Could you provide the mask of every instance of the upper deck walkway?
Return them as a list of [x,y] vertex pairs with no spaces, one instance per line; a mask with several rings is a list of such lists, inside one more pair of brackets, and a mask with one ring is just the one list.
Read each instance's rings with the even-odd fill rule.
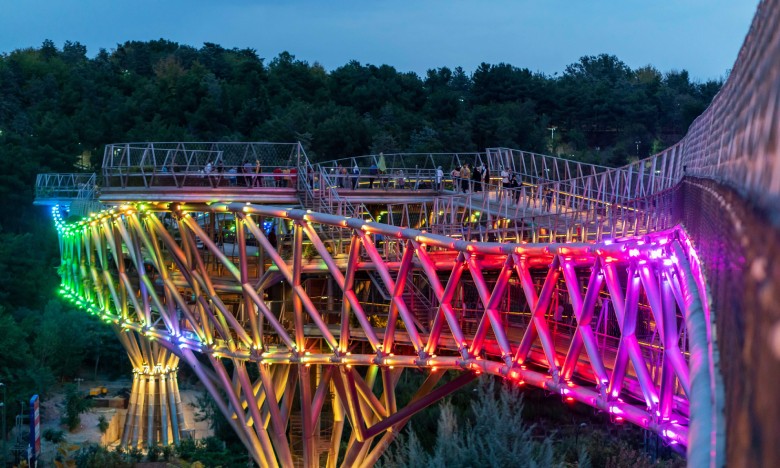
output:
[[[135,202],[228,203],[236,202],[271,205],[288,208],[301,207],[318,212],[369,219],[397,206],[416,206],[418,225],[412,224],[414,217],[395,216],[391,222],[473,240],[522,240],[535,242],[594,241],[606,236],[634,235],[669,226],[646,221],[647,198],[674,186],[682,177],[680,145],[642,161],[615,169],[522,151],[494,148],[482,153],[464,153],[368,155],[312,164],[300,144],[254,143],[116,143],[105,147],[102,175],[40,175],[36,193],[36,204],[70,204],[75,200],[93,199],[107,206]],[[458,178],[469,165],[481,177]]]

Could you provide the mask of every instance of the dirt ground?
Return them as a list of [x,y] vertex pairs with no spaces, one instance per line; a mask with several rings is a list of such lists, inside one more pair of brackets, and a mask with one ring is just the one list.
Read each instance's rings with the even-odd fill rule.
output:
[[[41,431],[42,435],[47,429],[60,430],[64,432],[66,442],[71,445],[80,446],[91,443],[100,444],[102,434],[98,426],[100,415],[104,416],[109,423],[117,414],[125,411],[112,408],[93,408],[89,411],[81,415],[81,425],[73,432],[69,432],[60,422],[65,406],[65,395],[64,386],[60,386],[49,393],[48,397],[41,400]],[[213,434],[206,421],[199,422],[195,420],[196,414],[196,400],[203,392],[203,390],[181,382],[180,391],[185,420],[184,432],[190,433],[192,438],[198,439],[207,437]],[[82,392],[87,392],[91,387],[104,386],[108,389],[108,396],[114,396],[131,387],[131,380],[127,378],[110,381],[101,380],[97,381],[87,380],[80,382],[79,387]],[[57,453],[57,444],[49,442],[42,438],[41,445],[43,466],[54,466],[53,460]],[[118,446],[118,439],[108,446],[113,447]],[[16,434],[11,434],[12,441]]]

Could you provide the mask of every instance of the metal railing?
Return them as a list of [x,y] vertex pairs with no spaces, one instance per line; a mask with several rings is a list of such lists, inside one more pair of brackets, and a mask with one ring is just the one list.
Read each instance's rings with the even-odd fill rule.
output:
[[[542,163],[553,162],[552,169],[541,164],[532,167],[526,163],[525,152],[510,150],[489,150],[489,153],[500,152],[504,155],[503,159],[518,168],[517,158],[506,156],[519,154],[523,157],[522,162],[527,166],[519,172],[509,170],[509,177],[515,176],[521,178],[522,186],[509,191],[524,191],[530,187],[529,193],[537,199],[537,204],[544,198],[553,196],[567,206],[582,206],[588,209],[616,204],[626,204],[634,200],[644,198],[669,189],[678,184],[683,175],[682,153],[683,145],[679,143],[664,151],[645,159],[617,168],[607,168],[568,161],[550,157],[540,158]],[[494,181],[499,174],[503,168],[493,168],[491,173]],[[498,188],[495,183],[491,188],[495,192]],[[570,179],[567,175],[577,175]]]
[[338,192],[340,183],[334,179],[319,165],[313,165],[305,155],[300,160],[299,171],[302,175],[299,180],[298,187],[302,202],[305,207],[316,211],[343,216],[359,218],[373,219],[369,210],[363,203],[353,203],[346,197],[342,197]]
[[489,168],[497,173],[505,169],[511,173],[518,174],[524,178],[534,180],[540,179],[554,181],[573,179],[595,175],[610,170],[609,167],[586,163],[562,158],[554,156],[507,148],[488,148],[486,153]]
[[96,174],[92,173],[45,173],[37,175],[35,189],[35,193],[36,203],[43,203],[44,201],[51,200],[59,203],[65,201],[81,199],[82,200],[88,200],[96,198],[98,188]]
[[46,173],[38,175],[36,180],[34,204],[39,205],[59,206],[63,213],[68,215],[83,216],[102,211],[105,206],[97,200],[99,193],[99,187],[96,174],[92,173]]
[[106,144],[103,161],[103,183],[106,188],[142,187],[146,188],[161,187],[229,187],[237,189],[244,188],[294,188],[296,184],[294,170],[300,166],[300,158],[306,158],[300,143],[272,143],[260,142],[244,143],[222,142],[146,142],[138,143]]
[[338,159],[330,161],[317,163],[322,167],[329,169],[341,166],[350,171],[356,166],[361,170],[361,174],[367,174],[367,170],[373,165],[380,166],[380,162],[383,158],[388,172],[402,170],[409,171],[413,169],[428,170],[434,170],[440,166],[446,173],[455,168],[468,163],[476,166],[480,164],[487,164],[487,154],[478,152],[459,152],[455,153],[385,153],[358,156]]
[[[488,149],[487,155],[491,165],[489,182],[453,178],[449,186],[456,194],[442,204],[460,210],[461,231],[465,236],[475,236],[468,227],[469,223],[479,222],[488,223],[481,230],[492,237],[504,239],[507,229],[514,232],[514,239],[530,225],[549,231],[549,241],[593,241],[618,235],[634,235],[645,231],[653,223],[640,221],[656,211],[646,201],[675,187],[683,177],[683,142],[655,155],[619,168],[609,168],[526,152],[501,148]],[[532,240],[536,242],[545,239],[533,233]],[[504,183],[503,178],[507,178],[512,182]]]

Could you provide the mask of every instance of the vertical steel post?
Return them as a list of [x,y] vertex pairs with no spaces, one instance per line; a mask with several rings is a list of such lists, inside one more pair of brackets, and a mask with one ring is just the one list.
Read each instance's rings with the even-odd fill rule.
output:
[[[239,257],[240,280],[243,286],[249,283],[248,267],[248,261],[246,245],[246,238],[243,224],[239,218],[235,216],[236,238],[236,242],[238,243]],[[256,349],[262,349],[262,338],[258,327],[256,310],[249,294],[244,289],[243,294],[243,305],[245,314],[249,317],[253,347]]]
[[139,379],[138,396],[136,401],[133,432],[133,447],[136,448],[140,447],[142,443],[142,420],[144,408],[146,389],[146,375],[138,373]]
[[178,445],[181,441],[180,432],[182,428],[179,423],[179,418],[184,416],[180,414],[179,409],[176,405],[176,397],[173,389],[174,385],[178,386],[176,382],[176,374],[174,370],[169,375],[166,383],[168,388],[166,392],[169,411],[170,415],[173,444]]
[[281,461],[283,466],[289,466],[292,462],[292,457],[288,440],[285,434],[285,426],[284,419],[279,408],[278,395],[284,388],[284,384],[289,368],[284,372],[278,371],[282,365],[276,366],[279,379],[273,379],[271,373],[266,365],[262,364],[258,364],[258,371],[261,382],[261,387],[265,396],[265,404],[268,409],[269,418],[271,423],[271,431],[270,435],[275,444],[277,456]]
[[[303,229],[301,225],[297,223],[294,226],[292,277],[292,287],[296,288],[301,286],[302,252]],[[303,308],[302,301],[299,295],[294,293],[292,296],[294,319],[296,351],[302,354],[305,350],[305,340],[303,327],[304,323],[303,318]]]
[[183,406],[179,390],[177,374],[173,373],[172,385],[175,397],[175,403],[176,411],[179,423],[178,423],[180,431],[186,429],[186,424],[183,410]]
[[167,392],[167,374],[161,374],[159,378],[160,382],[159,381],[160,421],[160,441],[163,446],[167,446],[169,443],[169,434],[168,417],[169,419]]
[[154,426],[156,394],[156,375],[153,374],[148,376],[147,393],[147,420],[146,445],[148,449],[155,445],[155,430]]
[[134,415],[136,408],[140,379],[138,374],[134,372],[128,407],[125,416],[125,421],[120,444],[121,447],[126,448],[132,436]]
[[301,408],[302,422],[303,456],[304,467],[314,467],[319,465],[315,452],[315,440],[313,430],[313,422],[311,392],[311,379],[310,368],[304,365],[298,365],[299,379],[299,392]]

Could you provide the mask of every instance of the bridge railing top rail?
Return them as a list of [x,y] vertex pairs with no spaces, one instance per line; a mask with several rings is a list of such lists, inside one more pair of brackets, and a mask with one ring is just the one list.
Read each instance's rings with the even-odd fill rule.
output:
[[644,197],[669,188],[681,180],[682,174],[682,149],[680,143],[642,160],[633,162],[621,167],[613,168],[505,148],[488,148],[488,157],[491,163],[491,174],[494,178],[503,171],[508,172],[508,176],[518,175],[526,182],[538,185],[553,185],[565,187],[574,192],[587,191],[588,193],[577,194],[606,202],[622,202],[636,198]]
[[46,199],[55,200],[88,200],[95,199],[97,194],[97,177],[95,173],[43,173],[37,175],[35,189],[35,195],[36,201],[40,202]]
[[366,174],[373,165],[380,169],[384,164],[387,172],[401,170],[408,172],[415,170],[427,170],[434,171],[441,165],[443,172],[448,173],[453,169],[467,163],[475,167],[481,164],[487,164],[486,154],[478,152],[459,152],[457,153],[382,153],[350,157],[316,163],[321,167],[329,169],[341,166],[347,169],[350,173],[356,166],[361,174]]
[[[205,176],[224,178],[224,184],[238,187],[281,186],[276,179],[281,179],[301,165],[299,161],[305,154],[299,143],[273,143],[259,142],[245,143],[223,142],[146,142],[142,143],[122,143],[106,145],[103,160],[104,183],[106,187],[140,186],[144,187],[167,186],[187,186],[216,185],[204,182]],[[239,178],[253,177],[250,183],[237,183]],[[288,179],[295,175],[288,175]]]
[[372,215],[365,205],[359,202],[353,203],[346,197],[342,197],[337,191],[340,186],[327,170],[318,164],[312,164],[305,154],[300,160],[299,170],[303,175],[299,180],[298,188],[304,197],[304,205],[310,205],[316,209],[337,215],[344,215],[349,217],[362,218],[366,217],[373,219]]
[[209,161],[215,164],[221,161],[224,165],[239,166],[245,161],[254,162],[259,159],[263,166],[297,166],[297,159],[302,153],[301,143],[249,142],[136,142],[134,143],[113,143],[105,146],[103,164],[103,169],[148,165],[160,168],[166,165],[175,164],[186,167],[190,165],[203,167]]
[[502,147],[488,148],[486,154],[490,171],[498,173],[504,170],[530,178],[539,178],[556,181],[583,177],[597,174],[614,169],[609,167],[555,156]]

